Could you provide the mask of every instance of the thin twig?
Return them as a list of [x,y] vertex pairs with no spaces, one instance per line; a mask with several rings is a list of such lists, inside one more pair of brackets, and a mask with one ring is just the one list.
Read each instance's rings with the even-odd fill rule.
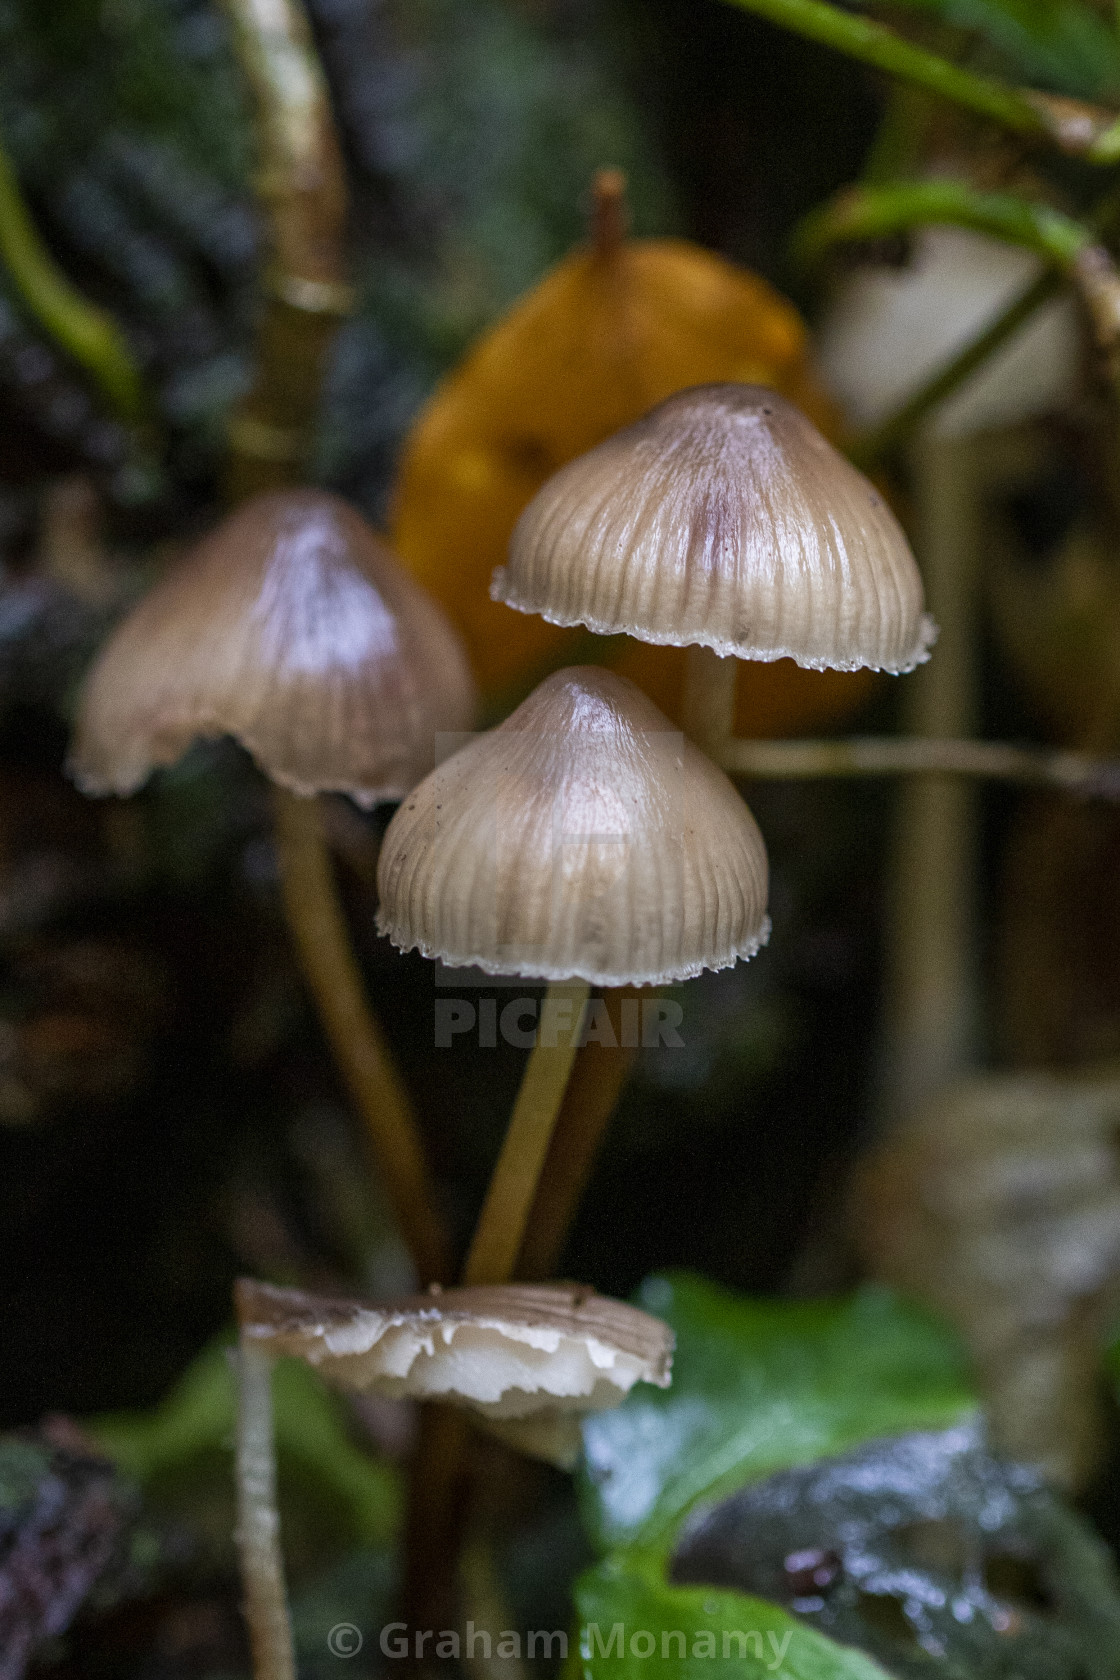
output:
[[774,741],[733,739],[720,743],[711,755],[729,774],[773,780],[944,774],[987,779],[1060,791],[1089,799],[1120,802],[1120,759],[1101,758],[1076,752],[999,742],[905,737],[854,737],[837,739]]

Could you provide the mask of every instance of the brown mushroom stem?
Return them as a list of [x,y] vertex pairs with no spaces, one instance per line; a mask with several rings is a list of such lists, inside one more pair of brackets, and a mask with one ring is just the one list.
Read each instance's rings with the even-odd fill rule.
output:
[[366,1126],[386,1193],[422,1282],[446,1281],[450,1270],[449,1244],[436,1208],[418,1129],[404,1086],[368,1006],[337,893],[317,802],[274,786],[274,812],[284,905],[303,967],[331,1045]]
[[732,744],[737,668],[737,661],[732,657],[721,658],[710,648],[691,644],[687,649],[681,714],[683,729],[695,743],[722,763],[720,754],[725,744]]
[[517,1277],[530,1282],[555,1276],[568,1231],[587,1185],[608,1124],[631,1071],[637,1044],[637,1033],[627,1032],[622,1007],[626,1002],[636,1009],[639,998],[651,996],[650,991],[630,987],[605,990],[603,995],[616,1043],[589,1042],[579,1049],[549,1147],[516,1270]]
[[238,1520],[236,1534],[244,1592],[244,1611],[250,1634],[254,1680],[296,1680],[296,1668],[287,1605],[282,1554],[280,1548],[271,1398],[271,1358],[242,1335],[238,1351],[238,1410],[236,1460]]
[[344,168],[327,86],[300,0],[223,0],[233,27],[235,47],[254,100],[258,154],[258,192],[267,212],[271,250],[264,311],[259,327],[254,383],[231,419],[227,494],[233,503],[258,491],[286,485],[298,478],[309,451],[321,396],[323,367],[339,322],[353,305],[346,279],[344,240],[347,200]]
[[404,1540],[404,1572],[400,1598],[400,1613],[409,1625],[421,1628],[453,1627],[460,1624],[458,1566],[470,1486],[469,1423],[464,1412],[452,1406],[430,1402],[420,1406],[418,1440],[410,1462]]
[[505,1138],[463,1268],[464,1284],[504,1284],[513,1275],[554,1129],[563,1102],[577,1048],[589,987],[585,981],[551,982],[541,1008],[537,1042],[530,1055]]
[[1120,759],[995,741],[903,736],[788,740],[726,739],[711,755],[728,774],[770,780],[894,776],[951,776],[1002,781],[1023,786],[1048,788],[1082,797],[1115,801],[1120,799]]

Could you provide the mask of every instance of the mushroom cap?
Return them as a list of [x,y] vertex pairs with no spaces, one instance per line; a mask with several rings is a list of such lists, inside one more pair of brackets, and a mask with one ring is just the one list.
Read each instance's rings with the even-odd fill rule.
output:
[[[609,252],[583,246],[562,260],[476,343],[436,389],[404,439],[391,512],[391,541],[414,576],[442,602],[464,634],[479,683],[488,693],[527,687],[536,673],[577,657],[575,638],[537,616],[514,620],[486,595],[493,568],[503,562],[518,516],[551,475],[682,388],[727,379],[770,385],[794,401],[826,432],[838,419],[810,367],[806,329],[795,308],[763,279],[686,240],[626,238]],[[640,685],[669,661],[646,648]]]
[[808,668],[908,670],[926,659],[935,630],[924,613],[921,577],[905,536],[878,490],[834,449],[794,405],[761,385],[704,385],[677,394],[552,477],[526,509],[514,532],[507,565],[493,574],[492,597],[558,624],[583,624],[599,634],[623,632],[653,643],[709,646],[719,654],[766,661],[789,657]]
[[580,978],[597,985],[656,984],[685,978],[752,956],[768,936],[766,851],[754,818],[729,780],[627,679],[598,667],[565,669],[550,676],[495,730],[477,737],[426,778],[396,813],[384,837],[378,869],[379,929],[397,945],[458,966],[553,980]]
[[640,1310],[576,1285],[517,1285],[439,1289],[381,1304],[325,1297],[241,1279],[235,1289],[241,1332],[273,1354],[300,1357],[338,1386],[394,1398],[447,1401],[470,1408],[514,1442],[547,1457],[568,1462],[575,1432],[556,1428],[559,1417],[617,1406],[638,1380],[668,1387],[674,1336],[666,1324]]
[[359,513],[332,494],[304,489],[272,492],[252,499],[236,510],[155,585],[112,634],[84,682],[69,768],[85,792],[128,794],[157,767],[175,762],[196,739],[231,735],[250,751],[268,777],[302,795],[338,790],[366,805],[404,795],[434,762],[435,733],[470,728],[475,704],[473,685],[458,637],[441,610],[406,573]]

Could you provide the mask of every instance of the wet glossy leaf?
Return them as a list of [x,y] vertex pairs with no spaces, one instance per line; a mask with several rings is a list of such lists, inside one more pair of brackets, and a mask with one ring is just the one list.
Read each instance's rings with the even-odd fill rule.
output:
[[1086,1523],[1045,1486],[1037,1470],[995,1458],[987,1448],[981,1426],[974,1422],[946,1431],[874,1440],[838,1458],[788,1469],[693,1512],[680,1531],[668,1572],[673,1582],[734,1588],[786,1606],[801,1622],[871,1653],[902,1680],[922,1680],[933,1657],[950,1680],[1112,1680],[1120,1648],[1120,1596],[1113,1560]]
[[930,1319],[883,1289],[866,1288],[845,1299],[821,1303],[742,1299],[696,1277],[681,1274],[647,1280],[637,1297],[643,1308],[670,1322],[677,1336],[673,1383],[667,1391],[636,1389],[620,1409],[590,1418],[585,1426],[587,1515],[593,1535],[602,1546],[656,1542],[697,1500],[787,1466],[843,1450],[864,1439],[960,1421],[975,1405],[958,1343]]
[[803,1625],[778,1606],[736,1592],[667,1585],[645,1560],[609,1560],[584,1576],[576,1586],[578,1633],[568,1673],[590,1680],[645,1680],[645,1676],[673,1676],[675,1680],[761,1680],[761,1676],[776,1676],[778,1680],[884,1680],[885,1671],[867,1655],[839,1645]]

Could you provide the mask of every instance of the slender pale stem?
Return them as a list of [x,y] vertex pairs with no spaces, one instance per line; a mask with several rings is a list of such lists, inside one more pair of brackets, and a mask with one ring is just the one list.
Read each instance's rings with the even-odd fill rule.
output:
[[271,1398],[271,1359],[243,1333],[238,1347],[238,1409],[236,1463],[238,1522],[236,1534],[244,1594],[244,1611],[250,1635],[254,1680],[297,1680],[280,1542]]
[[825,739],[769,740],[731,739],[712,756],[728,774],[767,780],[787,780],[906,775],[950,775],[1052,789],[1083,797],[1120,801],[1120,759],[992,741],[903,736]]
[[685,733],[700,746],[714,756],[733,732],[737,662],[733,657],[722,658],[706,647],[692,645],[687,648],[682,706],[682,722]]
[[447,1281],[450,1266],[449,1245],[436,1209],[418,1128],[406,1092],[379,1027],[369,1009],[338,897],[317,802],[274,788],[274,810],[284,904],[302,964],[332,1048],[365,1123],[385,1190],[422,1282]]
[[[907,1118],[974,1063],[981,1011],[974,883],[977,839],[974,789],[959,778],[933,776],[907,782],[900,791],[889,876],[885,963],[885,1015],[882,1039],[882,1108],[889,1123]],[[943,737],[969,731],[976,714],[976,590],[983,545],[981,518],[984,452],[975,438],[924,434],[913,453],[918,545],[929,606],[941,629],[934,658],[909,680],[904,695],[907,721],[917,737]]]
[[472,1285],[505,1283],[513,1275],[554,1128],[563,1101],[575,1055],[589,988],[584,981],[552,982],[542,1005],[537,1040],[526,1068],[499,1158],[494,1170],[463,1271],[463,1283]]
[[[614,1043],[588,1042],[578,1051],[534,1200],[516,1275],[529,1282],[555,1276],[571,1222],[580,1204],[608,1124],[631,1071],[639,1039],[637,1027],[641,996],[653,996],[649,989],[622,988],[605,991],[602,999],[611,1023]],[[633,1014],[633,1030],[629,1028],[626,1005]]]

